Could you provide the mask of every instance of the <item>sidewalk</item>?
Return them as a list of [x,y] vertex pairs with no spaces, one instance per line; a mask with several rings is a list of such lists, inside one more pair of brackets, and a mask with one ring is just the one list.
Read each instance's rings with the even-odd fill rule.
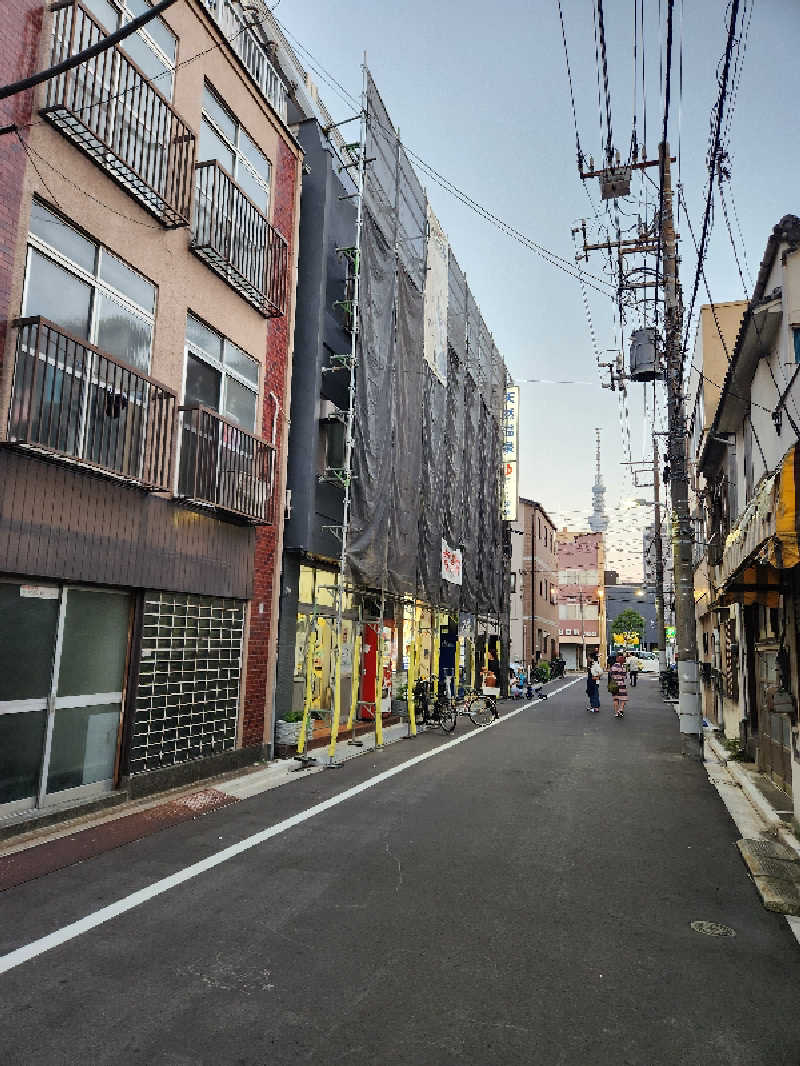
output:
[[765,908],[785,915],[795,935],[800,939],[800,843],[792,828],[793,811],[790,798],[771,784],[752,764],[744,764],[732,759],[713,731],[708,728],[705,732],[707,772],[742,836],[737,845]]

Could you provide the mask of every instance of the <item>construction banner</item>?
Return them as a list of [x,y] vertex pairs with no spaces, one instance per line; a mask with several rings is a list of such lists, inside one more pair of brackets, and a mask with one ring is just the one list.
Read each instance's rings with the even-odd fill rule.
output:
[[428,239],[427,244],[427,268],[424,290],[424,358],[439,381],[446,386],[448,365],[447,346],[448,299],[448,265],[449,255],[447,238],[429,204],[427,210]]

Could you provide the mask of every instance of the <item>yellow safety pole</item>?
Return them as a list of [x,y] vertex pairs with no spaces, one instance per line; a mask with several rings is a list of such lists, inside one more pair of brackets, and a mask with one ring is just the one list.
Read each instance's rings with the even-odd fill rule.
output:
[[474,637],[469,640],[470,654],[470,687],[473,692],[475,690],[476,672],[476,643]]
[[382,718],[383,659],[383,597],[382,597],[381,617],[377,629],[377,641],[375,692],[375,739],[376,747],[382,747],[383,743]]
[[316,629],[315,618],[311,615],[310,628],[307,640],[306,657],[306,670],[303,715],[300,735],[298,739],[297,753],[302,754],[305,750],[307,731],[312,699],[313,666],[316,638]]
[[454,674],[453,691],[453,697],[455,700],[458,696],[459,673],[460,663],[460,639],[457,637],[455,652]]
[[355,638],[353,657],[353,666],[351,699],[349,715],[346,726],[347,731],[351,730],[353,726],[357,709],[361,677],[361,636],[359,633]]
[[341,671],[342,649],[342,627],[338,625],[334,686],[334,711],[331,726],[331,733],[328,753],[331,761],[334,759],[340,719],[341,703]]
[[411,631],[409,645],[409,657],[407,681],[407,700],[409,719],[409,735],[414,737],[417,733],[415,715],[415,709],[414,686],[416,678],[416,606],[412,604]]
[[439,688],[439,669],[440,637],[439,610],[431,608],[433,634],[432,632],[433,645],[431,673],[431,689],[434,699],[438,696]]

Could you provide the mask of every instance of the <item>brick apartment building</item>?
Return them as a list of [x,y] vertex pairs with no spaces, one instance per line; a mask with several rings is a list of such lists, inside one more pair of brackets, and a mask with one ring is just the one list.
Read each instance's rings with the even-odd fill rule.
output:
[[[135,793],[255,759],[271,744],[286,434],[302,156],[286,124],[288,89],[252,22],[229,0],[178,0],[164,14],[97,56],[0,105],[0,412],[0,817],[26,817],[32,809],[83,802],[125,786]],[[148,9],[140,0],[6,0],[0,63],[0,83],[10,83],[76,54]]]
[[539,502],[523,498],[519,498],[518,518],[512,529],[511,658],[527,664],[559,655],[558,588],[558,567],[556,549],[556,526]]
[[558,581],[558,621],[561,656],[566,660],[568,669],[580,669],[585,666],[589,655],[598,655],[601,665],[605,666],[605,631],[604,569],[605,559],[603,533],[573,532],[563,529],[557,535]]

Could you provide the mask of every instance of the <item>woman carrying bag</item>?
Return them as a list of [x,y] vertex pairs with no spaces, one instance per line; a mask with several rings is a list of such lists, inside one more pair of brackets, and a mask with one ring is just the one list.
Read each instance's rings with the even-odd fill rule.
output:
[[615,712],[615,717],[623,717],[625,704],[628,698],[626,683],[626,673],[623,654],[619,653],[610,668],[608,674],[608,690],[612,696]]

